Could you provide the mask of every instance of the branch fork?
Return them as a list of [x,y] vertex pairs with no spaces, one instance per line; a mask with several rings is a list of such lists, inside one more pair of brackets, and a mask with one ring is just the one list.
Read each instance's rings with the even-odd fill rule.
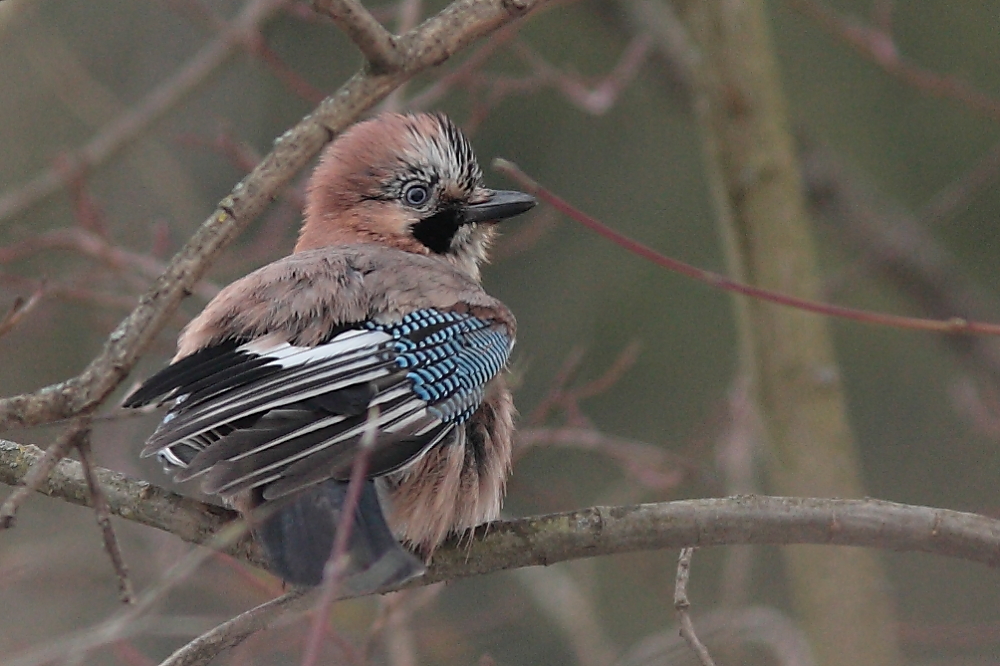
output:
[[390,33],[362,4],[359,0],[317,0],[313,3],[316,10],[330,17],[343,32],[355,43],[366,59],[368,71],[376,75],[394,72],[403,68],[404,60],[397,43],[397,37]]

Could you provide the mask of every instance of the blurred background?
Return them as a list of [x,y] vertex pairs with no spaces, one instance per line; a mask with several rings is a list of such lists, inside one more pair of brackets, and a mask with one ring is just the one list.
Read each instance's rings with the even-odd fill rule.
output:
[[[78,373],[168,260],[273,141],[355,71],[362,61],[351,43],[304,2],[218,0],[95,1],[3,0],[0,14],[0,310],[23,298],[31,307],[0,339],[0,394],[32,390]],[[1000,8],[991,2],[857,0],[779,0],[769,3],[771,26],[814,215],[828,301],[898,313],[1000,320],[1000,66]],[[506,227],[484,282],[519,318],[514,374],[523,435],[505,513],[518,516],[591,506],[766,491],[755,424],[738,377],[730,296],[653,267],[542,206]],[[670,36],[673,6],[663,0],[585,0],[555,4],[408,84],[385,108],[444,110],[468,131],[492,186],[513,186],[487,166],[501,155],[580,208],[661,252],[711,270],[724,269],[703,172],[701,144],[690,108],[682,40]],[[694,664],[690,651],[677,645],[672,597],[676,552],[648,552],[504,573],[334,607],[338,634],[377,664]],[[931,335],[833,321],[837,351],[869,496],[994,515],[1000,513],[1000,352],[992,341],[952,342]],[[17,528],[0,534],[0,663],[98,623],[118,607],[115,580],[90,511],[36,496],[21,509]],[[921,555],[883,553],[907,664],[1000,664],[1000,577],[978,565]],[[689,594],[710,645],[714,610],[740,599],[752,647],[738,657],[746,664],[793,663],[798,636],[777,548],[703,550],[696,556]],[[192,637],[282,591],[275,578],[218,555],[169,596],[152,624],[76,663],[153,665]],[[286,253],[294,243],[302,200],[301,177],[224,255],[148,353],[128,384],[149,375],[172,355],[176,334],[219,286]],[[168,486],[158,466],[136,456],[157,417],[127,417],[108,406],[93,439],[98,464]],[[191,548],[168,534],[117,520],[128,566],[140,590]],[[253,638],[215,663],[272,664],[298,661],[307,620]],[[444,3],[403,0],[369,5],[384,24],[398,30],[439,9]],[[61,430],[47,427],[4,433],[12,440],[46,446]],[[335,663],[359,662],[331,642],[326,649]]]

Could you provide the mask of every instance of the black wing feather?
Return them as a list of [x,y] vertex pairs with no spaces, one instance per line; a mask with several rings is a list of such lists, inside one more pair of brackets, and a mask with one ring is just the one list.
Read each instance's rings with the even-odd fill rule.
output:
[[221,370],[232,367],[234,363],[239,364],[239,357],[247,355],[236,351],[240,343],[236,340],[228,340],[216,345],[201,349],[173,363],[151,377],[125,399],[123,406],[127,408],[141,407],[162,399],[173,391],[213,375]]

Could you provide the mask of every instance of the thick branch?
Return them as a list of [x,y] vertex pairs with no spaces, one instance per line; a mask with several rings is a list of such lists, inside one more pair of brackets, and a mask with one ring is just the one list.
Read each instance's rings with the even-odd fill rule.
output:
[[[120,473],[94,466],[96,477],[106,497],[110,514],[169,532],[190,543],[207,544],[223,525],[239,517],[235,512],[178,495],[146,482],[129,478]],[[92,506],[82,464],[74,460],[64,459],[58,463],[38,490],[43,494],[82,506]],[[0,439],[0,483],[18,487],[23,482],[33,466],[45,453],[36,447]],[[264,556],[250,539],[244,539],[227,548],[227,554],[263,567]]]
[[[973,514],[873,500],[850,500],[747,496],[716,499],[700,499],[620,507],[594,507],[565,513],[498,522],[478,528],[475,540],[450,543],[438,551],[426,575],[413,584],[419,585],[528,566],[543,565],[580,558],[653,549],[756,544],[809,544],[859,546],[932,553],[997,566],[1000,562],[1000,521]],[[237,516],[233,512],[192,500],[106,469],[94,468],[114,515],[170,532],[190,543],[207,544],[221,525]],[[39,492],[80,505],[89,505],[89,496],[80,463],[69,459],[61,461]],[[37,448],[0,439],[0,482],[10,485],[18,484],[42,452]],[[261,567],[263,560],[260,550],[247,539],[225,549],[228,554]]]
[[124,320],[109,337],[102,351],[79,376],[34,392],[0,400],[0,427],[16,424],[28,426],[71,417],[94,410],[124,379],[143,351],[208,268],[211,261],[253,219],[262,212],[279,191],[329,140],[408,78],[443,61],[478,38],[550,0],[457,0],[437,15],[398,40],[404,64],[403,69],[391,74],[357,73],[312,113],[275,141],[275,149],[219,203],[218,208],[175,257],[129,317]]
[[400,69],[403,63],[396,45],[396,38],[384,28],[358,0],[316,0],[314,4],[317,10],[330,16],[333,20],[359,48],[365,57],[372,72],[377,73],[387,73]]

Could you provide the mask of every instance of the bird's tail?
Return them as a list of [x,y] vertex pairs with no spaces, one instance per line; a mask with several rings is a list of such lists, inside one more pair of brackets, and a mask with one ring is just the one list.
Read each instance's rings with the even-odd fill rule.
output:
[[[325,566],[331,555],[349,483],[329,480],[305,489],[288,499],[288,504],[278,506],[257,525],[256,532],[268,555],[273,571],[291,585],[314,586],[322,583]],[[384,519],[374,482],[368,479],[364,485],[356,509],[347,547],[348,563],[338,585],[341,591],[360,595],[370,593],[385,586],[398,584],[423,573],[426,567],[419,559],[402,547],[393,535]]]

